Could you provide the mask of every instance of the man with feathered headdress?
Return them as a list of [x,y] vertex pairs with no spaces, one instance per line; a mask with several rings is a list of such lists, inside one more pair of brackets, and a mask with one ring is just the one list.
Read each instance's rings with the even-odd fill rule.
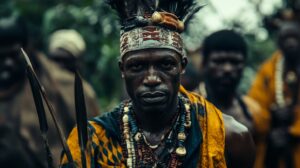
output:
[[[151,1],[147,0],[129,0],[125,1],[117,0],[110,0],[109,4],[118,12],[121,19],[121,38],[120,43],[121,53],[119,65],[130,100],[124,101],[114,110],[89,122],[88,130],[89,134],[89,140],[85,153],[79,146],[77,129],[73,130],[68,139],[68,143],[75,165],[82,167],[159,167],[202,167],[208,168],[241,167],[251,167],[254,159],[253,143],[247,128],[237,122],[232,118],[224,115],[216,108],[202,97],[188,92],[180,84],[180,75],[184,73],[187,62],[187,58],[183,51],[183,43],[180,35],[189,19],[201,7],[193,0],[176,0],[172,1],[162,0]],[[62,160],[62,168],[72,167],[73,163],[69,163],[65,155]]]

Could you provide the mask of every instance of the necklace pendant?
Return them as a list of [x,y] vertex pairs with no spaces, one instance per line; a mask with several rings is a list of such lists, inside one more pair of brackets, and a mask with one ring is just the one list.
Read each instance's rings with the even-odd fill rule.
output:
[[151,144],[147,145],[152,149],[157,149],[159,145],[149,145]]
[[186,128],[190,128],[192,124],[191,121],[186,121],[186,123],[184,123],[184,125]]
[[297,80],[297,76],[295,72],[291,71],[290,71],[287,73],[286,80],[288,84],[292,84],[296,82]]
[[124,112],[127,113],[129,112],[129,107],[127,106],[124,107]]
[[182,146],[178,147],[176,150],[176,154],[179,156],[185,156],[186,154],[186,148]]
[[130,168],[134,167],[133,166],[132,162],[132,158],[127,158],[127,166]]
[[190,111],[190,106],[187,102],[186,104],[184,104],[186,111]]
[[178,140],[184,141],[186,138],[186,137],[185,133],[181,132],[182,133],[178,133]]
[[142,134],[139,132],[138,131],[134,137],[135,141],[138,141],[136,142],[140,141],[141,137],[142,139]]
[[124,123],[128,123],[129,119],[128,115],[126,114],[125,114],[122,119]]

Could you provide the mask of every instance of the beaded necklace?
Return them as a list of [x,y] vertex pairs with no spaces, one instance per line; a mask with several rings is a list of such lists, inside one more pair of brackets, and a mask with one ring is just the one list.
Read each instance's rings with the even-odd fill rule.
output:
[[284,107],[286,103],[285,102],[283,90],[283,84],[284,86],[283,77],[284,62],[284,58],[282,58],[277,62],[275,72],[275,96],[276,102],[279,107]]
[[[141,131],[137,126],[131,102],[126,102],[122,104],[120,109],[121,115],[121,125],[120,123],[122,134],[122,145],[123,155],[125,159],[128,168],[141,167],[153,167],[172,168],[181,167],[183,159],[186,154],[186,149],[184,145],[187,136],[188,130],[191,126],[190,102],[185,98],[179,95],[179,113],[178,117],[166,137],[162,138],[161,143],[156,146],[151,146],[147,141]],[[164,145],[163,150],[159,155],[154,154],[160,145]]]

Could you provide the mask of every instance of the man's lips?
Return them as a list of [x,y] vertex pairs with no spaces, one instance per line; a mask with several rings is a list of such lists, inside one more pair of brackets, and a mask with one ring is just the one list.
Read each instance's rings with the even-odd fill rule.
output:
[[140,95],[140,97],[143,103],[148,104],[158,104],[162,103],[166,101],[167,97],[165,93],[160,91],[157,91],[153,92],[145,92]]

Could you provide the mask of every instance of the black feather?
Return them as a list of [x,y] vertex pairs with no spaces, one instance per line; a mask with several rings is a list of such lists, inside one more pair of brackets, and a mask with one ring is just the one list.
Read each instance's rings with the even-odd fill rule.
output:
[[[198,0],[107,0],[107,2],[111,7],[117,11],[119,16],[121,20],[122,27],[129,30],[133,28],[133,27],[137,27],[145,25],[145,20],[138,19],[138,15],[143,17],[147,14],[151,14],[155,11],[166,12],[171,13],[177,16],[181,20],[186,20],[185,26],[195,13],[201,9],[201,7],[198,2]],[[147,21],[150,23],[152,22]]]
[[126,10],[125,1],[123,0],[107,0],[107,2],[111,7],[117,11],[119,16],[121,20],[125,19],[129,16],[126,14],[128,14]]
[[203,5],[199,6],[201,5],[195,5],[191,10],[190,8],[190,12],[182,19],[186,27],[188,25],[190,21],[193,17],[195,13],[196,13],[204,7],[206,5]]
[[48,130],[48,125],[46,117],[46,115],[45,111],[41,94],[36,80],[35,81],[34,73],[29,65],[28,67],[27,65],[27,76],[29,80],[33,96],[35,104],[36,109],[38,116],[39,121],[40,129],[41,132],[46,134]]
[[65,153],[68,160],[70,164],[71,168],[75,168],[74,162],[70,151],[63,133],[54,115],[54,109],[47,97],[45,90],[39,81],[35,73],[30,60],[23,48],[20,48],[21,52],[25,59],[27,64],[27,76],[29,80],[33,94],[34,100],[36,107],[40,124],[41,134],[45,145],[48,161],[48,167],[51,167],[52,163],[52,157],[48,143],[47,138],[47,134],[48,126],[45,112],[42,99],[41,96],[43,97],[46,104],[53,120],[56,128],[59,134],[59,137]]
[[81,151],[81,154],[82,168],[86,168],[86,158],[85,154],[87,142],[88,140],[87,121],[87,115],[85,103],[83,87],[81,78],[78,72],[76,70],[75,75],[75,100],[76,112],[76,116],[78,135],[79,143]]
[[40,128],[41,133],[44,144],[46,155],[47,160],[48,168],[54,168],[52,155],[51,152],[48,142],[47,138],[48,126],[45,110],[42,97],[39,88],[38,82],[35,77],[34,73],[30,66],[27,66],[27,76],[30,83],[31,88],[35,104],[36,109],[38,116]]

